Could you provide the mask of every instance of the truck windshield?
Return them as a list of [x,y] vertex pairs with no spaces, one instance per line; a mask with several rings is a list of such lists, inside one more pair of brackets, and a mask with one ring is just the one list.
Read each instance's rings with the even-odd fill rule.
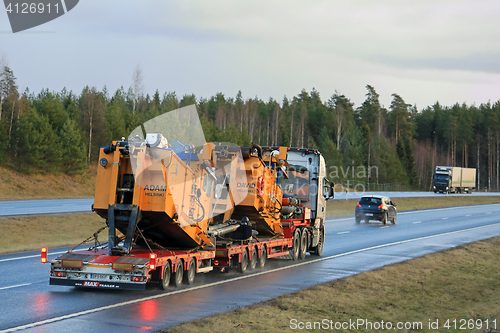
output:
[[281,186],[284,194],[300,199],[309,199],[309,171],[305,167],[297,165],[290,165],[287,171],[289,178],[285,179],[283,176],[281,179]]
[[436,174],[434,177],[435,180],[445,180],[445,181],[449,180],[449,176],[447,175],[442,175]]

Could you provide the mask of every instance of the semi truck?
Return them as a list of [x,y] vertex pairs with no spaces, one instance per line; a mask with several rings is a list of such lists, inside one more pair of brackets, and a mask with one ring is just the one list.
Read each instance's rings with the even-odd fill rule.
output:
[[433,189],[434,193],[470,193],[476,189],[476,168],[471,168],[451,167],[445,166],[436,166],[435,172],[433,176]]
[[[307,253],[321,255],[325,239],[326,200],[333,195],[333,184],[328,183],[324,158],[318,150],[286,147],[241,147],[225,144],[204,142],[193,130],[201,130],[194,106],[170,112],[167,118],[159,116],[154,127],[147,123],[126,140],[116,141],[100,149],[95,196],[92,210],[106,220],[106,226],[86,240],[94,244],[86,251],[72,250],[50,261],[50,284],[68,286],[109,289],[144,290],[147,283],[154,283],[165,289],[172,285],[192,284],[197,273],[226,272],[233,267],[242,273],[264,267],[267,259],[280,257],[294,260],[303,259]],[[107,242],[99,242],[99,232],[108,229]],[[184,141],[169,141],[174,137],[193,140],[195,144]],[[42,250],[42,262],[47,262],[47,248]],[[165,126],[170,129],[160,132]]]

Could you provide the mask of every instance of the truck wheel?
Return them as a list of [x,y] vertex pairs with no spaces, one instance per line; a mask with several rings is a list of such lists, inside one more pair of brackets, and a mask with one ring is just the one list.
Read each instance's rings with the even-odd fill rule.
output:
[[313,252],[310,252],[317,256],[321,256],[323,248],[324,242],[324,229],[322,229],[318,232],[320,232],[318,244],[317,246],[313,248]]
[[382,221],[382,222],[385,226],[387,223],[388,218],[387,213],[385,213]]
[[304,228],[301,234],[300,246],[300,250],[299,255],[300,259],[304,259],[306,257],[307,247],[307,232]]
[[259,264],[260,268],[264,268],[264,267],[266,263],[267,255],[267,251],[265,246],[262,246],[260,253]]
[[180,260],[179,260],[176,266],[176,271],[172,276],[172,283],[177,287],[181,286],[182,283],[184,270],[183,263],[182,259]]
[[165,265],[163,271],[163,277],[161,281],[160,280],[161,287],[164,291],[165,290],[169,287],[171,276],[171,271],[170,262],[168,261]]
[[250,261],[249,269],[251,270],[255,270],[257,264],[258,258],[257,248],[256,250],[255,246],[252,251],[252,259]]
[[184,276],[186,284],[191,285],[194,283],[195,276],[196,272],[196,260],[195,258],[191,258],[191,260],[189,264],[189,268],[186,275]]
[[238,269],[240,273],[245,273],[247,270],[249,263],[248,257],[248,253],[245,249],[244,252],[242,254],[242,259],[240,263],[238,265]]
[[299,256],[300,246],[300,230],[298,229],[296,229],[293,236],[292,256],[292,260],[297,261]]

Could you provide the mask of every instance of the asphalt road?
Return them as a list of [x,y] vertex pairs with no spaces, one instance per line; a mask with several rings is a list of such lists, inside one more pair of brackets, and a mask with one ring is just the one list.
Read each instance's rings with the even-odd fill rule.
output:
[[[0,216],[31,215],[43,214],[64,213],[90,212],[93,199],[60,199],[56,200],[33,200],[11,201],[0,201]],[[348,192],[347,199],[358,199],[363,195],[375,194],[388,196],[392,198],[407,197],[441,197],[448,194],[436,194],[432,192],[366,192],[359,191],[355,192]],[[475,192],[472,194],[450,194],[453,196],[500,196],[500,192]],[[344,192],[335,192],[335,200],[346,199],[346,193]]]
[[55,200],[30,200],[8,201],[0,201],[0,216],[31,215],[45,214],[62,213],[90,212],[94,199],[57,199]]
[[500,196],[500,192],[474,192],[470,194],[452,194],[428,192],[417,192],[419,191],[411,192],[395,192],[387,191],[383,192],[367,191],[357,190],[357,191],[345,193],[346,192],[335,192],[334,199],[339,200],[344,199],[345,201],[347,195],[347,199],[358,199],[364,195],[382,195],[387,196],[393,198],[418,197],[432,197],[455,196]]
[[[140,292],[77,289],[72,287],[49,286],[48,266],[40,263],[38,253],[30,253],[0,256],[0,299],[0,332],[23,330],[30,332],[69,332],[109,331],[132,332],[156,330],[212,314],[251,304],[317,284],[352,275],[386,265],[406,260],[459,245],[500,235],[500,204],[483,205],[403,212],[399,214],[397,224],[384,226],[375,222],[357,225],[352,218],[328,220],[326,225],[327,237],[322,257],[308,256],[304,261],[268,260],[266,270],[244,275],[233,272],[226,274],[197,274],[194,286],[163,292],[153,285]],[[49,250],[49,259],[54,257],[56,250]]]

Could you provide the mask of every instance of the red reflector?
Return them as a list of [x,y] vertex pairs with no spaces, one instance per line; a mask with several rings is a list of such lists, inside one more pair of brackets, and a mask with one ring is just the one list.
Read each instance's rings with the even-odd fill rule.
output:
[[156,264],[156,260],[157,256],[156,254],[150,254],[149,268],[152,270],[155,269]]
[[218,266],[219,265],[219,261],[217,260],[215,260],[214,263],[215,266]]
[[43,247],[41,250],[41,262],[43,263],[47,263],[47,248]]
[[66,276],[65,272],[57,272],[54,274],[58,277],[65,277]]
[[362,207],[359,202],[356,204],[356,208],[357,207],[361,208]]

